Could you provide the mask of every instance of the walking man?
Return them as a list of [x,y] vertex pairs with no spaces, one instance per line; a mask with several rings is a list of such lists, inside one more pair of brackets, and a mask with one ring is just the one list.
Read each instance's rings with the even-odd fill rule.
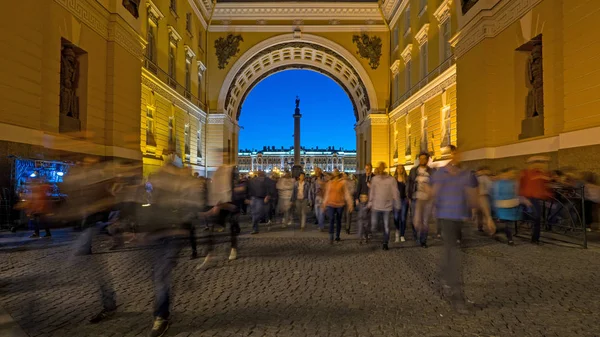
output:
[[300,228],[303,232],[305,230],[306,218],[306,210],[308,202],[308,198],[310,185],[305,178],[305,173],[302,172],[298,177],[298,179],[295,183],[292,195],[292,201],[294,205],[295,210],[297,213],[300,220]]
[[414,238],[423,248],[427,248],[427,240],[429,227],[428,224],[431,211],[431,195],[430,178],[434,171],[428,166],[429,156],[428,152],[419,154],[419,166],[411,168],[408,181],[408,197],[411,203],[411,210],[413,217],[413,234]]
[[385,172],[386,167],[385,163],[382,162],[378,165],[377,174],[372,180],[369,196],[369,207],[371,210],[371,231],[374,231],[380,217],[383,218],[384,227],[383,250],[388,250],[389,234],[390,232],[389,227],[390,215],[393,210],[400,208],[400,198],[397,184],[394,178]]

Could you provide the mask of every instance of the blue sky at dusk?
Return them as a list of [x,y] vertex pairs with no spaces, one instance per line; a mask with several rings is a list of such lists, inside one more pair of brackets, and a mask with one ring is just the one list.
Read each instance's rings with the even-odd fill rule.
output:
[[243,128],[240,132],[239,149],[261,149],[265,146],[286,147],[293,146],[293,117],[296,95],[300,97],[301,121],[301,146],[323,148],[329,146],[342,147],[348,150],[355,150],[356,144],[354,128],[355,120],[352,104],[346,92],[334,81],[325,75],[309,70],[288,70],[271,75],[263,80],[254,87],[243,102],[239,123]]

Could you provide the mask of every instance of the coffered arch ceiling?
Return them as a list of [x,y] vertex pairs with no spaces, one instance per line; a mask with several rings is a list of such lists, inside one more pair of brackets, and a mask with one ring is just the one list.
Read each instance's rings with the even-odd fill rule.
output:
[[295,38],[290,34],[285,34],[264,41],[253,47],[248,51],[236,62],[227,75],[220,92],[218,104],[219,110],[229,114],[232,118],[239,119],[242,104],[246,96],[257,83],[272,74],[289,69],[306,69],[319,72],[333,79],[345,90],[353,104],[355,117],[357,121],[365,117],[373,109],[377,107],[377,99],[375,90],[365,70],[360,63],[353,55],[342,47],[327,39],[311,35],[304,35],[300,38]]

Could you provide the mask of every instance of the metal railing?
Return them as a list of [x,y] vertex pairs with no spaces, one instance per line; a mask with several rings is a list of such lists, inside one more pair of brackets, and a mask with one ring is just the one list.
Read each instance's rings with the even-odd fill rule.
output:
[[455,62],[454,55],[451,55],[436,68],[430,72],[421,80],[417,84],[413,86],[397,99],[392,105],[391,109],[393,109],[407,100],[415,94],[429,83],[439,76],[445,71],[451,67]]
[[179,94],[193,104],[197,106],[204,111],[206,111],[206,107],[205,103],[195,96],[188,90],[174,79],[166,72],[159,67],[149,59],[145,56],[144,63],[144,67],[149,71],[158,77],[158,79],[165,83],[175,90]]

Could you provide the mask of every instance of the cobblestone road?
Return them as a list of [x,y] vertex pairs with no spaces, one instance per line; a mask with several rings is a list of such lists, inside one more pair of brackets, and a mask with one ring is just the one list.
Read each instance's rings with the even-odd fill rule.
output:
[[[463,256],[466,296],[476,303],[474,313],[464,316],[455,314],[439,294],[438,265],[442,249],[441,242],[432,241],[429,249],[416,248],[411,241],[392,245],[390,251],[383,252],[378,243],[360,247],[353,236],[343,236],[343,242],[330,246],[326,234],[314,232],[298,233],[288,229],[254,236],[243,236],[240,242],[240,258],[232,263],[226,260],[227,244],[217,246],[220,257],[214,268],[202,272],[196,269],[202,260],[189,260],[189,246],[182,250],[174,275],[174,303],[171,328],[166,336],[537,336],[600,336],[600,255],[597,251],[551,245],[535,246],[518,239],[514,248],[468,231]],[[21,248],[0,250],[0,304],[30,336],[145,336],[152,322],[151,309],[153,299],[150,262],[154,248],[134,247],[118,251],[107,251],[108,241],[103,239],[96,242],[94,256],[71,257],[70,237],[53,237],[53,243],[39,241]],[[101,308],[94,282],[99,270],[91,268],[90,259],[103,264],[111,271],[118,296],[118,315],[97,325],[87,324],[89,317]]]

